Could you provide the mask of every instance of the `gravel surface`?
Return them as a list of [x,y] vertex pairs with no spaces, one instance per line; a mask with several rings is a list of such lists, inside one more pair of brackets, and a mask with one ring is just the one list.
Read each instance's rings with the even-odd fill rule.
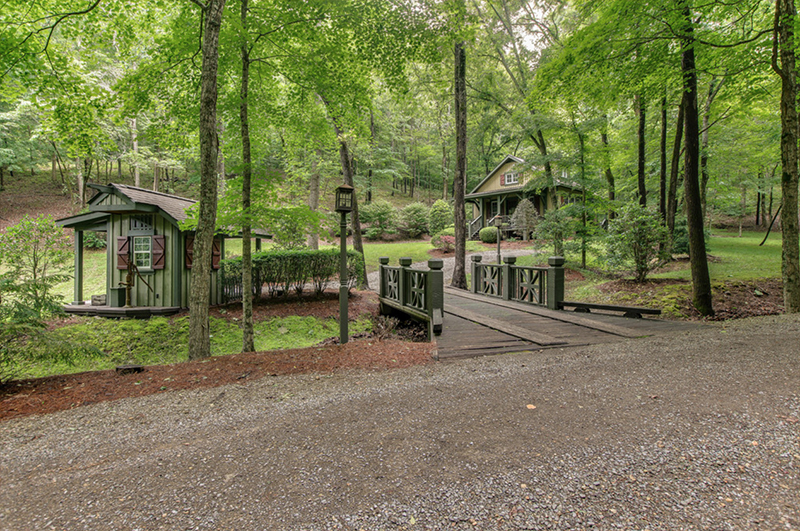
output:
[[714,325],[700,331],[596,346],[470,359],[386,372],[269,377],[244,385],[170,393],[95,405],[54,414],[0,423],[0,530],[87,529],[385,530],[396,529],[800,529],[800,316],[778,316]]

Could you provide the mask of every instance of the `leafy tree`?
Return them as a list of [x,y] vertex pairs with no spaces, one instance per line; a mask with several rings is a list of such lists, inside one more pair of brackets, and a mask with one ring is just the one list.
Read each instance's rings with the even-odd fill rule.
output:
[[429,212],[428,224],[429,230],[431,234],[437,234],[447,227],[453,224],[453,211],[449,204],[445,201],[440,199],[435,201]]
[[537,239],[548,240],[552,242],[554,254],[563,257],[565,253],[565,244],[569,238],[573,238],[577,230],[577,226],[572,206],[568,205],[560,208],[547,211],[537,225],[534,231],[534,235]]
[[615,219],[610,221],[607,239],[608,260],[611,265],[617,267],[633,267],[636,282],[644,282],[649,272],[657,266],[657,260],[660,246],[666,237],[666,229],[662,224],[660,213],[651,208],[644,207],[637,203],[630,203],[622,208]]

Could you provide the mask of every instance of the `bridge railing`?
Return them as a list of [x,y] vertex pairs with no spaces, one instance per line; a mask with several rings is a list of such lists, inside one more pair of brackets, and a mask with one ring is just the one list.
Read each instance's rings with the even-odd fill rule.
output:
[[474,293],[515,301],[544,306],[555,310],[560,309],[560,304],[564,299],[564,257],[549,257],[548,262],[548,267],[524,266],[516,266],[516,257],[506,257],[503,264],[483,264],[481,255],[472,255],[471,260],[471,278],[470,291]]
[[379,297],[381,314],[387,314],[393,311],[400,311],[416,319],[426,322],[428,326],[428,340],[432,338],[434,334],[438,335],[442,331],[444,295],[443,264],[442,259],[432,259],[428,261],[428,270],[415,269],[411,268],[412,259],[405,257],[399,259],[400,267],[389,266],[389,257],[381,257],[379,269],[380,278],[379,283]]

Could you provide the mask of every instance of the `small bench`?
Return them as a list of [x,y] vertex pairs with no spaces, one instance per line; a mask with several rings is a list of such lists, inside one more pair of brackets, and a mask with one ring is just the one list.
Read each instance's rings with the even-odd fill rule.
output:
[[652,315],[661,315],[661,309],[656,309],[643,307],[614,305],[593,303],[566,301],[559,302],[559,309],[564,309],[568,307],[573,307],[575,312],[589,313],[593,310],[613,311],[622,312],[624,317],[635,318],[642,318],[643,314]]

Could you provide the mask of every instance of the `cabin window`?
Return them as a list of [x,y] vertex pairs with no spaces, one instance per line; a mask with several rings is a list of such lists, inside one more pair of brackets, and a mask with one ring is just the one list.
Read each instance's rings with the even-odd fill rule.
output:
[[133,259],[134,263],[138,269],[152,269],[152,239],[148,236],[137,236],[133,238]]
[[516,171],[511,173],[506,173],[505,176],[505,184],[508,185],[518,184],[519,182],[519,175]]

